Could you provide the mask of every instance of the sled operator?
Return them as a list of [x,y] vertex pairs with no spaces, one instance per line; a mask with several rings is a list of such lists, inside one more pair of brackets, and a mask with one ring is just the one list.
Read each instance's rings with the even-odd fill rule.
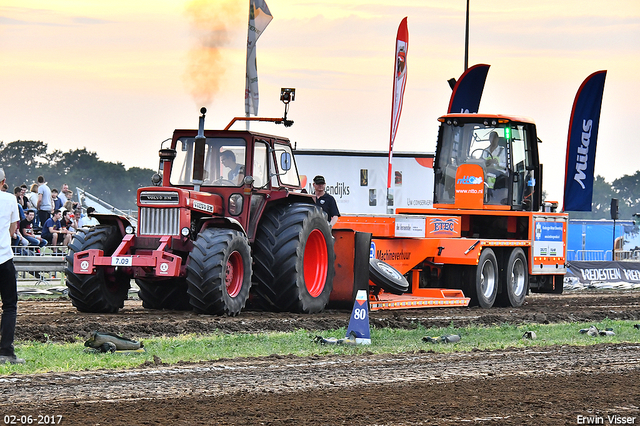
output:
[[315,194],[315,202],[327,215],[330,226],[333,227],[337,221],[340,214],[334,197],[326,192],[326,183],[324,177],[320,175],[314,177],[313,182],[313,186]]

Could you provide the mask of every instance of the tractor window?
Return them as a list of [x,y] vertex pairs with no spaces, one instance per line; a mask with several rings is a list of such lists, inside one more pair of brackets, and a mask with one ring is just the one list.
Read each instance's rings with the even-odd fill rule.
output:
[[277,172],[280,178],[282,185],[289,186],[299,186],[300,184],[298,173],[292,152],[290,146],[276,143],[275,146],[275,159],[277,163]]
[[268,149],[266,144],[262,142],[256,142],[255,146],[253,168],[254,187],[259,188],[264,187],[267,183],[268,179],[267,174],[268,171],[267,160]]
[[220,173],[218,179],[212,182],[212,185],[221,186],[241,186],[245,175],[245,166],[246,148],[243,141],[243,146],[233,145],[223,145],[218,148],[218,156],[220,163]]
[[479,123],[466,123],[462,125],[443,123],[439,135],[438,151],[436,161],[436,174],[435,203],[455,204],[455,178],[458,167],[463,164],[478,164],[483,168],[485,186],[487,197],[485,202],[489,204],[508,204],[507,199],[510,157],[511,157],[509,142],[510,136],[510,130],[500,125],[487,125]]
[[[244,177],[244,167],[246,160],[246,143],[244,139],[238,138],[207,138],[206,143],[204,161],[204,169],[203,186],[240,186]],[[170,181],[172,185],[193,185],[193,167],[195,138],[182,138],[177,141],[176,149],[177,154],[172,167]]]
[[512,196],[512,206],[521,206],[525,200],[531,179],[529,171],[533,162],[528,149],[529,143],[529,134],[523,125],[512,126],[511,134],[512,138],[513,166],[514,177]]

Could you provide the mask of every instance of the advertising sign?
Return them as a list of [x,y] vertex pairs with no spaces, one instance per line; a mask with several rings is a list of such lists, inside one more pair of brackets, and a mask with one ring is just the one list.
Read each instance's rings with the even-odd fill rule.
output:
[[563,239],[564,227],[564,222],[535,221],[535,225],[534,246],[533,244],[534,253],[534,257],[564,257],[564,243]]
[[387,214],[387,204],[394,208],[404,208],[431,209],[433,197],[433,154],[399,152],[394,154],[393,170],[394,174],[392,198],[388,201],[386,196],[387,172],[387,152],[306,150],[295,150],[296,164],[304,187],[309,193],[313,193],[312,178],[317,175],[324,175],[326,182],[326,191],[335,198],[341,214]]

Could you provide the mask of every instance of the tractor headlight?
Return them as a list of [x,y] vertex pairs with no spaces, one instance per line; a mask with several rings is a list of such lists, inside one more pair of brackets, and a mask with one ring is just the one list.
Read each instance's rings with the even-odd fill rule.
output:
[[236,216],[241,214],[243,209],[243,198],[241,194],[232,194],[229,198],[229,206],[228,210],[230,214]]
[[128,225],[125,229],[126,234],[133,234],[135,232],[134,228],[130,225]]
[[181,235],[184,237],[188,237],[190,233],[190,229],[187,227],[183,227],[181,230]]

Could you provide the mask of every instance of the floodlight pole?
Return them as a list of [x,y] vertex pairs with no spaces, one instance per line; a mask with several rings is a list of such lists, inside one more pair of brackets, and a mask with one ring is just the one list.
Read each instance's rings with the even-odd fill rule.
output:
[[469,39],[469,4],[470,0],[466,0],[466,21],[465,42],[465,51],[464,68],[465,72],[468,68],[468,61]]

